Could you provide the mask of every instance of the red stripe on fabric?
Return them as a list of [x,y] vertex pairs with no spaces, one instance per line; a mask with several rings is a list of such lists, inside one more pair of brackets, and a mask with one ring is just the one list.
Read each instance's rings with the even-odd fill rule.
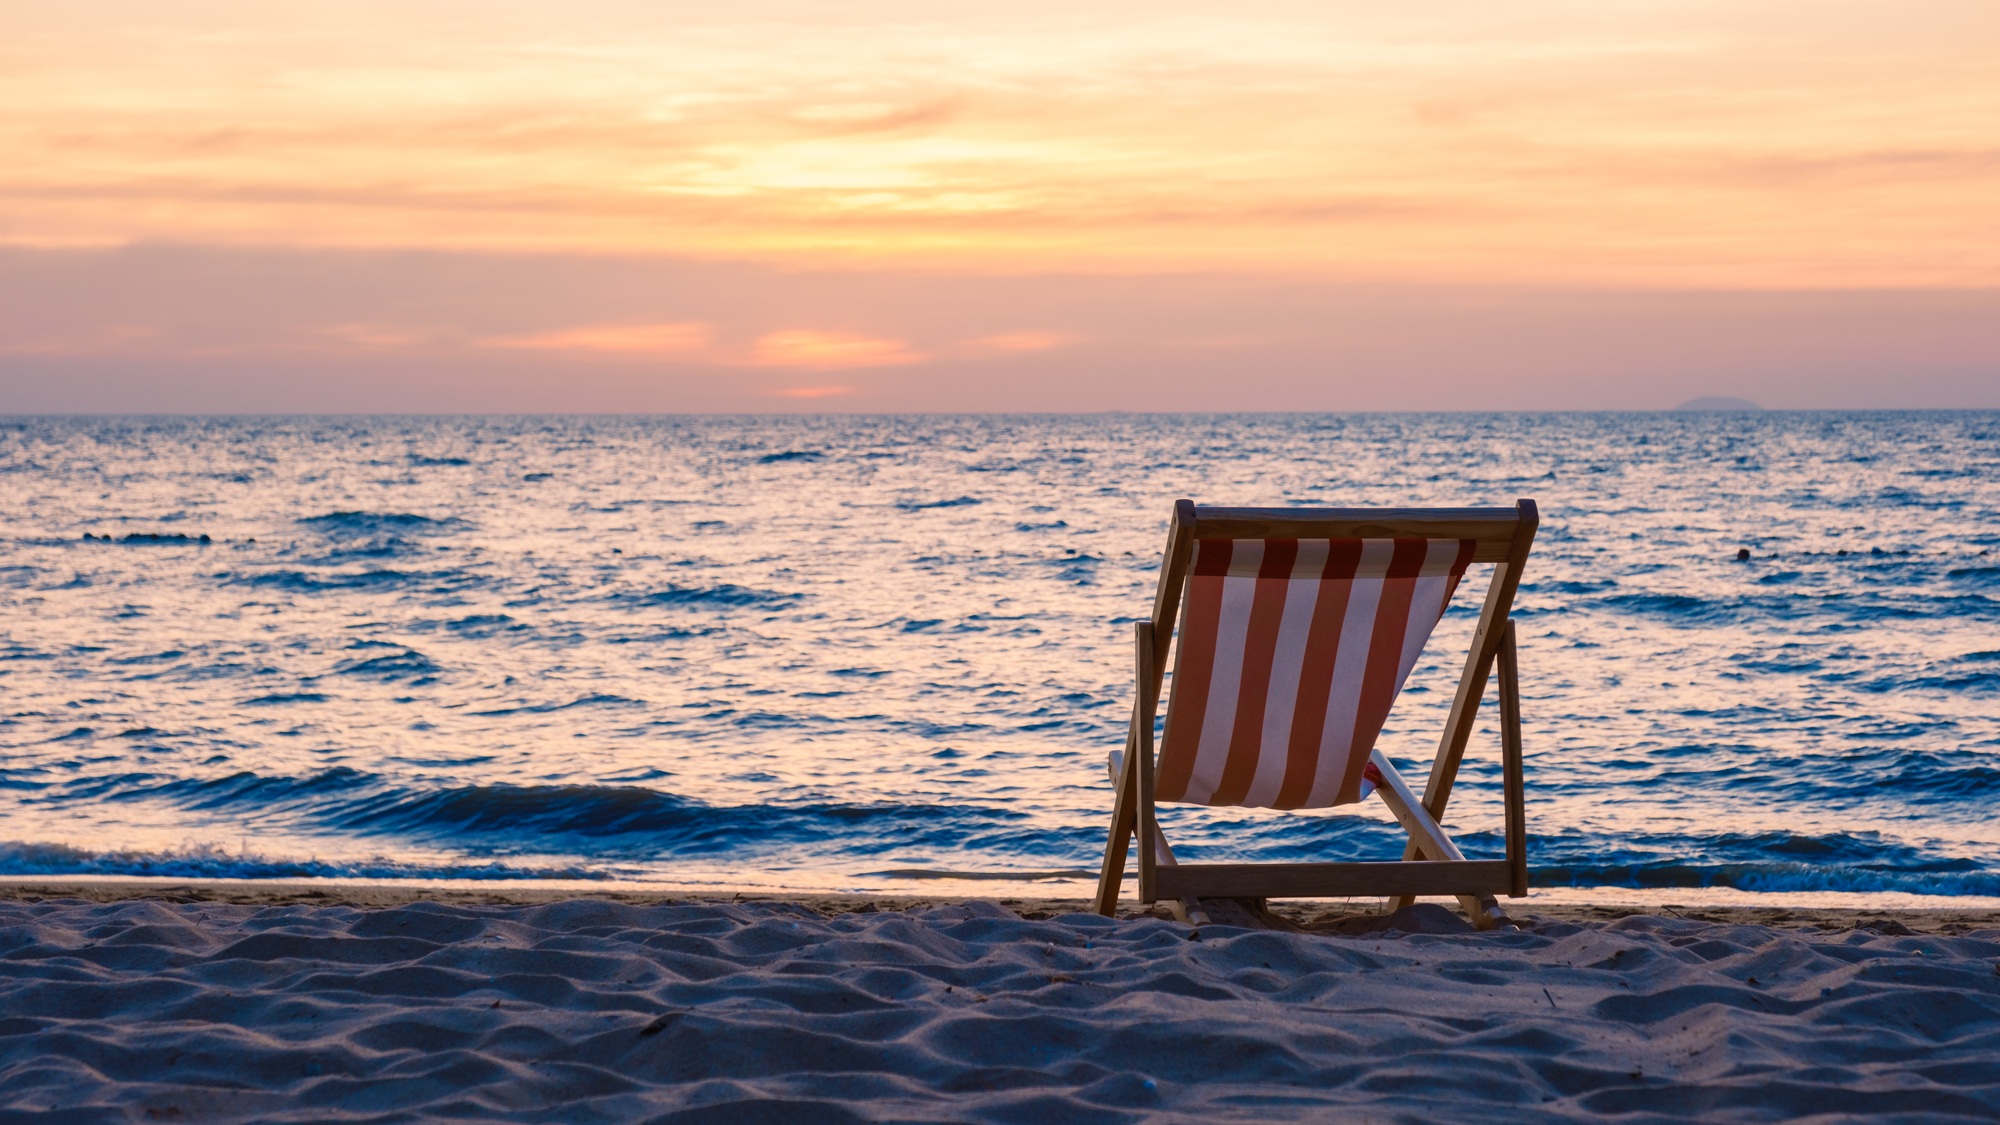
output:
[[1392,556],[1385,577],[1389,579],[1415,578],[1420,576],[1428,555],[1429,541],[1424,539],[1413,539],[1399,538],[1393,540],[1394,546]]
[[1193,569],[1194,575],[1206,577],[1220,577],[1227,574],[1232,556],[1233,540],[1198,540]]
[[1337,649],[1355,573],[1363,549],[1359,539],[1337,539],[1329,542],[1329,552],[1308,632],[1287,750],[1287,764],[1283,783],[1272,807],[1283,809],[1298,808],[1308,799],[1316,779],[1319,751],[1337,656]]
[[1202,540],[1197,543],[1195,563],[1187,588],[1167,728],[1162,742],[1156,785],[1156,801],[1183,801],[1195,766],[1214,666],[1224,582],[1232,549],[1232,540]]
[[[1460,539],[1459,548],[1451,568],[1453,580],[1450,588],[1455,589],[1457,580],[1462,577],[1471,564],[1476,546],[1476,541],[1471,539]],[[1449,594],[1445,600],[1449,603]]]
[[1353,579],[1358,571],[1363,552],[1363,541],[1357,538],[1329,539],[1329,555],[1322,579],[1328,581]]
[[1210,800],[1210,805],[1235,805],[1241,802],[1255,778],[1262,739],[1272,668],[1283,613],[1298,548],[1297,540],[1265,540],[1247,628],[1235,717],[1222,778]]
[[1424,539],[1397,539],[1377,606],[1356,714],[1350,754],[1336,804],[1358,801],[1361,775],[1394,699],[1407,625],[1415,584],[1429,546]]

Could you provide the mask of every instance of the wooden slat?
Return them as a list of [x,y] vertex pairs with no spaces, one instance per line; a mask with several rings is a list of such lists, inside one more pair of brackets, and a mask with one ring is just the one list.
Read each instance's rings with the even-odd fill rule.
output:
[[1154,705],[1160,680],[1155,659],[1157,651],[1153,626],[1149,621],[1134,622],[1136,700],[1129,742],[1137,772],[1137,815],[1136,834],[1139,841],[1139,885],[1141,902],[1157,901],[1156,885],[1158,863],[1152,842],[1158,833],[1155,811]]
[[1512,882],[1507,860],[1469,860],[1453,862],[1418,861],[1269,864],[1185,864],[1157,869],[1155,890],[1158,898],[1249,897],[1261,898],[1495,894],[1507,892]]
[[[1375,791],[1398,820],[1424,860],[1464,861],[1465,857],[1455,843],[1431,817],[1393,764],[1378,748],[1371,751],[1371,761],[1384,781]],[[1490,894],[1461,894],[1457,895],[1462,908],[1479,929],[1489,929],[1505,920]],[[1405,905],[1410,899],[1406,896],[1398,902]]]
[[1521,514],[1515,509],[1383,509],[1232,508],[1194,507],[1193,539],[1341,538],[1439,538],[1476,540],[1473,562],[1495,562],[1504,559],[1518,529]]
[[1463,854],[1443,830],[1429,815],[1396,768],[1379,749],[1373,749],[1370,756],[1371,762],[1383,777],[1385,783],[1376,789],[1376,793],[1404,828],[1412,844],[1418,847],[1420,856],[1426,860],[1464,860]]
[[[1423,802],[1433,819],[1441,822],[1455,776],[1474,726],[1486,687],[1539,521],[1537,504],[1530,498],[1516,501],[1520,516],[1517,531],[1504,560],[1496,564],[1481,614],[1427,781]],[[1405,847],[1405,860],[1414,860],[1419,852],[1414,840]],[[1410,904],[1405,896],[1391,904],[1392,908]]]
[[1433,818],[1442,823],[1452,784],[1474,725],[1492,664],[1495,660],[1538,524],[1538,508],[1532,499],[1517,500],[1520,516],[1519,528],[1506,560],[1496,565],[1488,593],[1436,758],[1428,777],[1423,802]]
[[1148,687],[1152,707],[1157,707],[1169,647],[1174,634],[1193,554],[1194,542],[1192,531],[1196,521],[1196,507],[1189,499],[1176,500],[1156,592],[1155,604],[1150,619],[1153,628],[1154,646],[1153,672]]
[[1503,635],[1498,657],[1499,703],[1503,749],[1503,790],[1505,805],[1506,851],[1512,873],[1511,898],[1527,895],[1523,754],[1515,625],[1510,621]]
[[[1170,911],[1178,920],[1191,925],[1200,926],[1210,924],[1210,917],[1194,895],[1167,899]],[[1153,841],[1157,863],[1161,869],[1177,867],[1178,862],[1162,830],[1155,823],[1153,831]]]
[[1115,795],[1113,812],[1095,905],[1096,912],[1107,917],[1114,916],[1122,888],[1128,845],[1135,831],[1137,806],[1137,775],[1131,754],[1125,754],[1113,774]]

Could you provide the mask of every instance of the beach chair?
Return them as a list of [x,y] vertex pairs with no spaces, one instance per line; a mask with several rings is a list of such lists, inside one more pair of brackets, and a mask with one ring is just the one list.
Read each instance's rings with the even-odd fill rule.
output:
[[[1129,842],[1138,837],[1138,893],[1142,903],[1166,902],[1182,920],[1203,922],[1202,899],[1238,899],[1258,913],[1268,897],[1389,896],[1392,909],[1423,895],[1454,895],[1480,929],[1504,921],[1494,895],[1524,896],[1527,878],[1517,668],[1509,610],[1539,522],[1536,505],[1525,498],[1511,508],[1417,509],[1281,509],[1203,507],[1177,500],[1151,616],[1135,624],[1135,702],[1124,750],[1110,756],[1116,798],[1095,908],[1112,916],[1121,892]],[[1156,819],[1156,803],[1311,810],[1356,802],[1379,794],[1409,837],[1402,862],[1178,863]],[[1480,563],[1494,564],[1490,585],[1421,800],[1375,744],[1393,703],[1464,573]],[[1467,860],[1440,825],[1494,665],[1498,666],[1505,819],[1505,859]],[[1157,758],[1153,729],[1177,619],[1180,626],[1173,687]]]

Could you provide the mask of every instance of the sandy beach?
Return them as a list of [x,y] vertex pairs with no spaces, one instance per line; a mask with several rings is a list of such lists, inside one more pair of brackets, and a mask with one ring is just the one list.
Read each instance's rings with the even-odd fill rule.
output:
[[1455,915],[1429,903],[1391,917],[1296,903],[1281,911],[1301,932],[1187,926],[1152,916],[1100,919],[1067,900],[920,902],[826,896],[800,901],[704,901],[638,893],[583,900],[533,892],[425,893],[421,888],[100,884],[12,886],[0,914],[0,1121],[896,1121],[1383,1120],[1991,1120],[2000,1115],[2000,917],[1981,911],[1708,910],[1655,914],[1585,904],[1520,916],[1518,929],[1475,934]]

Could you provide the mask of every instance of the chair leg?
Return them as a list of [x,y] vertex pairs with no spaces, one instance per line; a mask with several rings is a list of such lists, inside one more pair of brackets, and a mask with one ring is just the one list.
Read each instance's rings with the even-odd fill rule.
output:
[[1095,905],[1096,912],[1107,917],[1115,916],[1121,891],[1128,846],[1137,826],[1136,769],[1132,768],[1132,755],[1122,755],[1116,780],[1116,796]]
[[[1463,854],[1426,809],[1391,762],[1379,750],[1371,751],[1371,761],[1383,778],[1384,783],[1375,790],[1409,835],[1411,846],[1423,859],[1463,861]],[[1491,929],[1507,920],[1490,894],[1456,896],[1469,917],[1478,929]],[[1391,910],[1400,909],[1414,902],[1414,896],[1398,896],[1391,900]]]
[[[1211,919],[1198,898],[1191,895],[1167,902],[1169,911],[1177,919],[1188,924],[1198,926],[1211,924]],[[1152,827],[1152,844],[1155,861],[1159,866],[1176,866],[1177,860],[1163,832],[1156,823]]]
[[1511,897],[1524,897],[1528,892],[1522,735],[1515,625],[1510,621],[1503,636],[1498,658],[1500,708],[1503,750],[1503,793],[1505,804],[1506,852],[1512,871]]

